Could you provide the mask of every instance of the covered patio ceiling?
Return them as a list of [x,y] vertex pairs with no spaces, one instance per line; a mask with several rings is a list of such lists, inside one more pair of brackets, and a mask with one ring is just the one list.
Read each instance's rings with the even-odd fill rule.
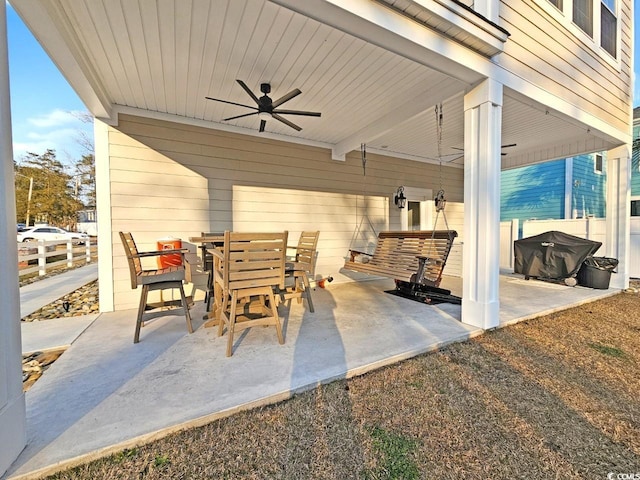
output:
[[[495,55],[507,33],[456,2],[446,15],[409,0],[353,1],[371,13],[424,35],[436,35],[443,45],[431,50],[423,45],[400,48],[407,39],[381,38],[372,20],[366,21],[345,10],[335,11],[339,2],[268,0],[206,0],[149,2],[98,0],[15,0],[11,2],[93,114],[116,125],[118,113],[128,113],[326,147],[336,160],[365,143],[370,151],[427,162],[438,161],[439,154],[434,106],[442,101],[444,116],[441,148],[442,162],[462,166],[464,137],[463,95],[484,76],[440,53],[451,45],[465,48],[486,60]],[[612,138],[507,88],[503,108],[502,144],[517,144],[503,151],[503,169],[613,147],[617,144]],[[256,115],[225,122],[221,119],[251,112],[245,108],[204,99],[208,96],[244,104],[254,103],[235,80],[241,79],[260,97],[260,83],[271,83],[273,100],[298,87],[303,92],[282,108],[322,112],[322,117],[284,116],[303,128],[300,132],[270,118],[263,133],[257,133],[260,121]],[[482,32],[461,39],[461,31],[472,32],[483,27]],[[302,14],[286,8],[294,5]],[[310,17],[324,17],[321,22]]]

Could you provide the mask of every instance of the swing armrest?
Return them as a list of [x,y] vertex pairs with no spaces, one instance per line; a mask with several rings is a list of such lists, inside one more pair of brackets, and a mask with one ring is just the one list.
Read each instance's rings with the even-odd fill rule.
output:
[[428,256],[416,256],[417,259],[423,262],[430,262],[442,265],[442,264],[446,263],[441,259]]
[[369,253],[356,250],[349,250],[349,254],[350,260],[351,262],[355,262],[355,257],[359,255],[365,255],[369,257],[372,257],[373,255]]

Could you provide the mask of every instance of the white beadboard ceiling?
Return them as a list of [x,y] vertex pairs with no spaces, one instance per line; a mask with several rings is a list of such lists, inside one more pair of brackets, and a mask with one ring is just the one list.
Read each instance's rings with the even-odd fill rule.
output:
[[[242,107],[206,100],[205,95],[252,106],[253,101],[235,80],[241,79],[260,97],[260,83],[271,83],[273,100],[298,87],[303,92],[280,108],[323,112],[321,118],[284,115],[303,129],[300,133],[271,118],[267,123],[266,136],[329,146],[337,157],[365,142],[371,150],[423,161],[438,161],[440,151],[443,161],[463,165],[457,149],[463,146],[463,95],[479,78],[470,73],[467,82],[446,73],[446,64],[426,66],[266,0],[11,0],[16,9],[96,117],[125,110],[140,115],[163,115],[216,128],[230,128],[255,136],[260,122],[257,115],[226,122],[221,119],[252,111]],[[583,152],[610,148],[606,142],[586,129],[513,92],[506,91],[503,112],[503,144],[518,144],[503,151],[503,169]],[[463,30],[434,20],[419,3],[407,0],[372,1],[395,15],[407,15],[424,27],[436,29],[482,53],[482,44],[462,37]],[[444,121],[441,146],[438,150],[434,105],[443,101]]]

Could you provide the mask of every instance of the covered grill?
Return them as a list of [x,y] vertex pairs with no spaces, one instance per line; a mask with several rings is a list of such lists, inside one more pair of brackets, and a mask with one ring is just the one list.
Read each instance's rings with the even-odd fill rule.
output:
[[582,264],[586,258],[593,255],[603,243],[585,239],[557,231],[550,231],[545,233],[514,241],[514,247],[515,261],[514,272],[525,275],[525,277],[558,280],[575,277]]

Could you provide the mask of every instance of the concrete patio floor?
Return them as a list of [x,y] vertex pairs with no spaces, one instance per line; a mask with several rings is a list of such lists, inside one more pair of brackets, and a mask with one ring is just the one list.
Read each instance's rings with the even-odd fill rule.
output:
[[[245,331],[237,337],[232,358],[225,358],[226,337],[217,337],[216,329],[202,327],[203,304],[199,301],[192,311],[195,333],[187,334],[183,316],[167,316],[151,321],[143,328],[139,345],[132,342],[136,313],[132,310],[98,315],[26,395],[28,442],[24,451],[3,478],[33,478],[159,437],[189,426],[201,425],[240,410],[285,399],[295,393],[332,380],[356,375],[481,334],[482,330],[460,323],[461,307],[452,304],[426,305],[383,293],[393,287],[393,281],[378,281],[333,285],[312,292],[316,313],[309,313],[305,305],[280,306],[279,310],[284,320],[285,345],[278,345],[274,328],[255,328]],[[524,280],[521,276],[502,275],[500,279],[500,323],[504,325],[616,294],[617,290],[597,290]],[[461,294],[461,279],[447,278],[442,286]]]

